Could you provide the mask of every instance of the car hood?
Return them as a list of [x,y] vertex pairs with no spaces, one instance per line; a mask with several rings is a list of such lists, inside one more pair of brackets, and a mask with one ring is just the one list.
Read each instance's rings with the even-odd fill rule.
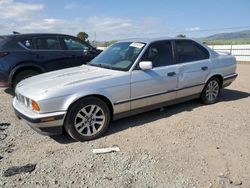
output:
[[62,89],[69,87],[73,87],[77,85],[82,84],[81,85],[93,82],[113,76],[118,72],[120,71],[118,71],[85,65],[81,66],[72,68],[64,69],[57,71],[47,73],[32,77],[24,80],[18,84],[15,91],[27,97],[32,98],[36,97],[37,98],[41,98],[41,96],[50,93],[48,92],[59,91]]

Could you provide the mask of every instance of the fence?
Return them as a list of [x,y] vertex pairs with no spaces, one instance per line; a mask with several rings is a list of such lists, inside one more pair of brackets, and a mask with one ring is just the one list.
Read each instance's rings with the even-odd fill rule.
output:
[[250,64],[250,45],[210,45],[208,46],[218,52],[224,52],[229,53],[236,57],[236,60],[242,62],[249,62]]

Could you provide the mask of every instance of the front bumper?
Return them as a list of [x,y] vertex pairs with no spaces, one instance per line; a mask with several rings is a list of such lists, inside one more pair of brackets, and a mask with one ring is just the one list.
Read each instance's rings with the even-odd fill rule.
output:
[[23,119],[29,126],[37,132],[43,135],[55,135],[62,134],[63,130],[63,125],[66,114],[66,112],[65,111],[61,112],[57,112],[40,114],[34,112],[28,109],[24,105],[20,104],[15,97],[13,101],[13,106],[15,113],[19,119]]

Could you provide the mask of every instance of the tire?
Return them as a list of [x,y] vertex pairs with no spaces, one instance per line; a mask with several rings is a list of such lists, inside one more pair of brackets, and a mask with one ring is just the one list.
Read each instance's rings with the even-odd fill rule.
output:
[[207,104],[207,105],[216,103],[218,99],[220,92],[221,87],[221,83],[219,79],[215,77],[211,77],[213,78],[209,79],[204,88],[201,95],[200,100],[203,104]]
[[74,139],[78,141],[85,141],[92,140],[98,138],[108,129],[110,121],[110,111],[106,103],[98,98],[94,97],[89,97],[82,99],[77,102],[71,107],[70,108],[68,112],[65,120],[64,127],[67,133]]
[[24,70],[20,72],[15,75],[13,81],[13,87],[15,90],[16,85],[21,81],[27,78],[40,74],[38,71],[32,70]]

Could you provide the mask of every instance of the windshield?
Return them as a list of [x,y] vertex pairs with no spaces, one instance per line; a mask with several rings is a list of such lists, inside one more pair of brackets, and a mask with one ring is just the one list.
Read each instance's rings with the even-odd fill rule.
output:
[[113,45],[104,51],[90,62],[88,65],[97,66],[110,69],[126,71],[129,70],[132,65],[144,47],[146,43],[132,42],[120,42]]

